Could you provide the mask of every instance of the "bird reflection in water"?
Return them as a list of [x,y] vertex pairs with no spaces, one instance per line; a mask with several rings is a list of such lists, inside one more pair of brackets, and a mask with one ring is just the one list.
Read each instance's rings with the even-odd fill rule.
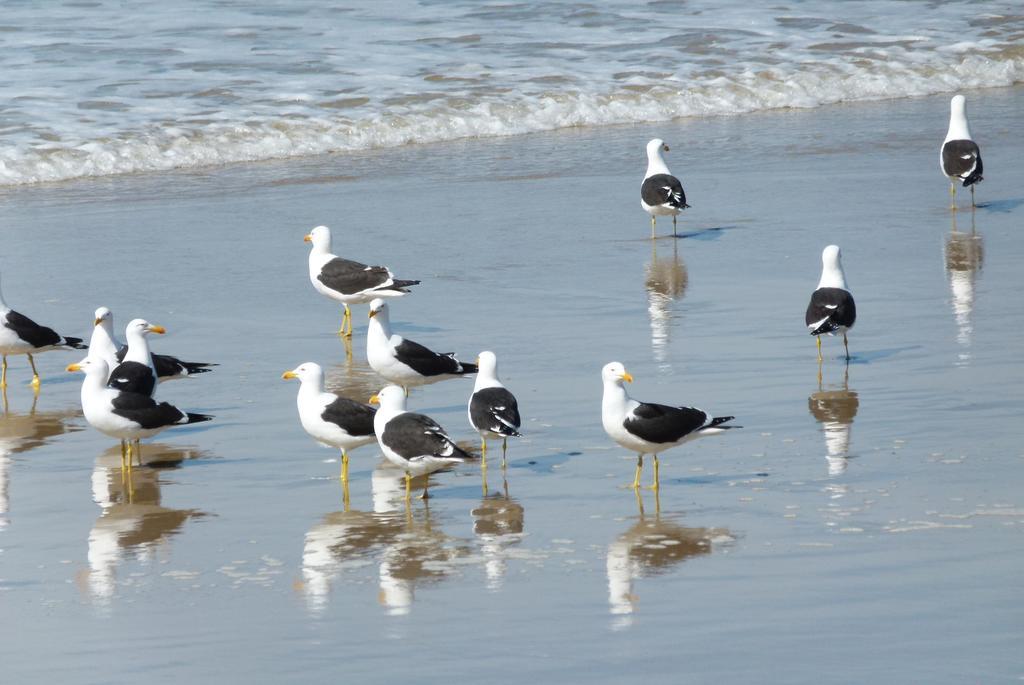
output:
[[659,259],[657,252],[657,241],[652,241],[652,258],[645,271],[645,285],[648,295],[648,311],[650,319],[653,355],[656,362],[664,364],[667,358],[673,312],[672,308],[673,302],[683,298],[688,284],[688,275],[686,267],[678,253],[678,241],[673,239],[671,255],[666,255]]
[[129,476],[120,468],[120,447],[116,445],[106,450],[97,460],[92,476],[93,499],[103,509],[88,537],[88,571],[82,580],[87,591],[95,601],[106,603],[113,597],[117,583],[116,572],[119,565],[129,558],[145,564],[163,558],[168,552],[170,538],[178,533],[189,519],[205,516],[204,512],[194,509],[171,509],[161,505],[161,476],[166,470],[178,468],[184,461],[207,457],[206,453],[196,448],[152,443],[145,450],[145,468],[134,468]]
[[69,422],[73,419],[82,415],[78,407],[57,411],[37,411],[38,393],[34,393],[30,409],[24,413],[13,411],[9,406],[6,389],[0,389],[3,411],[0,421],[0,531],[8,526],[9,498],[9,475],[13,456],[31,451],[46,444],[53,438],[66,433],[82,430],[81,426]]
[[524,528],[524,507],[509,495],[508,483],[504,469],[502,469],[502,492],[489,492],[486,479],[486,470],[484,470],[484,495],[479,505],[471,511],[474,522],[474,532],[478,539],[483,557],[488,589],[494,591],[501,589],[507,570],[507,561],[510,555],[510,551],[522,541]]
[[[443,580],[455,573],[457,560],[468,557],[472,551],[468,544],[445,534],[437,529],[428,504],[412,508],[405,499],[405,475],[403,470],[382,463],[371,475],[373,512],[356,511],[346,504],[344,510],[327,515],[305,535],[301,588],[311,613],[320,613],[326,608],[332,585],[345,570],[358,568],[375,561],[378,565],[379,601],[390,615],[404,615],[410,612],[417,586]],[[413,483],[413,488],[422,487],[425,476],[416,476]]]
[[606,560],[610,612],[614,618],[613,629],[630,628],[639,598],[634,591],[634,581],[666,573],[686,559],[711,553],[717,545],[734,541],[733,537],[727,529],[680,526],[676,521],[677,515],[663,517],[660,510],[660,499],[656,490],[653,494],[655,510],[653,515],[646,514],[642,497],[637,490],[639,516],[633,525],[608,546]]
[[819,362],[817,391],[812,393],[807,400],[810,413],[823,427],[825,437],[828,472],[830,476],[839,475],[847,469],[849,454],[851,425],[858,411],[859,401],[857,393],[848,388],[849,364],[844,367],[842,383],[827,390],[823,384],[821,362]]
[[974,212],[971,211],[971,229],[969,233],[958,231],[956,213],[952,214],[952,229],[944,245],[945,265],[950,285],[953,312],[958,329],[957,340],[961,348],[958,358],[957,366],[968,365],[971,357],[970,351],[973,329],[972,317],[974,305],[976,280],[983,267],[984,245],[982,236],[976,232]]

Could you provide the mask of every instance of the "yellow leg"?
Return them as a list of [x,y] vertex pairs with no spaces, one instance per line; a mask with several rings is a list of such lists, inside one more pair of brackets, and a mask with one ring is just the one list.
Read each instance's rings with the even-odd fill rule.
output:
[[407,503],[410,499],[411,487],[411,482],[412,478],[409,472],[406,472],[405,477],[405,500]]
[[121,456],[121,467],[123,473],[126,467],[126,459],[128,446],[125,440],[120,440]]
[[956,200],[956,186],[955,182],[951,182],[950,188],[950,192],[951,204],[950,209],[955,211],[957,209]]
[[350,507],[350,496],[348,484],[347,480],[342,482],[343,494],[343,507],[345,512],[348,512]]
[[487,453],[487,446],[486,439],[482,438],[482,446],[481,451],[482,455],[481,460],[481,467],[486,469],[487,459],[486,461]]
[[817,356],[819,363],[823,360],[821,349],[821,337],[816,335],[817,351]]
[[634,481],[631,487],[635,490],[640,489],[640,478],[643,466],[643,454],[639,454],[638,457]]
[[485,462],[481,466],[482,492],[483,496],[487,497],[489,490],[487,479],[487,468]]
[[650,489],[654,491],[658,491],[660,486],[659,477],[659,463],[658,456],[654,454],[653,473],[653,480]]
[[3,355],[2,360],[2,374],[0,374],[0,389],[6,389],[7,385],[6,379],[8,366],[7,361],[6,355]]
[[132,471],[133,463],[133,445],[131,441],[126,441],[127,451],[127,470],[130,477]]
[[0,386],[0,395],[2,395],[3,413],[5,416],[8,412],[8,401],[6,391],[6,386]]
[[32,369],[33,377],[31,383],[32,386],[38,388],[40,385],[40,378],[37,372],[32,355],[28,354],[28,358],[30,365]]
[[344,314],[338,334],[341,337],[351,337],[351,313],[347,304],[344,304]]
[[654,239],[655,237],[655,233],[656,219],[655,215],[651,214],[651,238]]
[[347,487],[348,482],[349,458],[346,451],[343,448],[341,451],[341,470],[340,477],[343,484]]

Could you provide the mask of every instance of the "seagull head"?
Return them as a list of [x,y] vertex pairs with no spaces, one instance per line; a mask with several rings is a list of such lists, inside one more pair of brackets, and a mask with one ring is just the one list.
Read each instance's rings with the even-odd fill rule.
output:
[[152,324],[143,319],[134,319],[126,326],[126,336],[137,335],[145,336],[151,333],[164,334],[167,330],[162,326]]
[[79,372],[83,373],[88,377],[101,376],[105,381],[109,373],[109,367],[106,361],[99,358],[88,357],[76,363],[71,364],[66,367],[66,372]]
[[603,367],[602,372],[602,379],[605,384],[609,383],[617,385],[621,387],[624,382],[632,382],[633,378],[625,369],[621,363],[617,362],[610,362]]
[[829,245],[822,251],[822,263],[825,268],[841,268],[841,250],[839,246],[835,245]]
[[661,138],[654,138],[647,145],[647,150],[648,156],[659,156],[662,151],[668,152],[670,148]]
[[479,353],[477,360],[478,370],[478,378],[497,379],[497,362],[496,355],[490,351],[483,351]]
[[848,291],[848,289],[841,261],[841,251],[838,245],[829,245],[822,251],[822,274],[817,288],[827,287],[840,288]]
[[94,326],[98,326],[103,325],[109,328],[112,324],[112,313],[110,309],[106,307],[100,307],[95,310],[94,317]]
[[405,391],[400,387],[396,385],[387,385],[369,399],[369,403],[373,405],[379,405],[382,411],[404,412],[406,407],[406,400]]
[[959,114],[964,117],[966,103],[964,95],[957,94],[951,98],[951,113]]
[[309,233],[304,236],[304,241],[312,243],[314,249],[320,251],[329,251],[331,243],[331,235],[330,230],[327,226],[321,225],[312,229]]
[[379,316],[383,320],[387,320],[388,314],[388,305],[382,298],[376,298],[370,302],[369,311],[369,318],[372,319]]
[[305,362],[294,369],[283,373],[281,378],[285,380],[294,379],[299,379],[301,383],[314,382],[322,385],[323,373],[322,367],[318,364],[313,362]]

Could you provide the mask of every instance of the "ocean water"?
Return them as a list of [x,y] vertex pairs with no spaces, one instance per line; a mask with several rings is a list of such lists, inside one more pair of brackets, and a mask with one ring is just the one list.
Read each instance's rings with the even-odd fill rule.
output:
[[51,2],[5,2],[0,20],[0,184],[9,185],[360,150],[480,136],[504,136],[570,127],[664,121],[679,117],[725,115],[780,108],[812,108],[831,103],[904,97],[1014,84],[1024,79],[1024,14],[1014,2],[855,1],[763,3],[702,0],[687,2],[353,2],[196,0],[186,8],[156,0]]

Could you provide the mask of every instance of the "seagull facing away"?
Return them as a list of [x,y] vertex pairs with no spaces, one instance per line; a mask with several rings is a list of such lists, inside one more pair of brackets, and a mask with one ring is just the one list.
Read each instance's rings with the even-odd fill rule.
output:
[[128,392],[139,393],[152,397],[155,391],[157,376],[147,338],[149,333],[163,334],[167,331],[163,326],[154,325],[143,319],[133,319],[126,327],[127,350],[122,360],[110,373],[107,385],[112,388]]
[[703,436],[716,434],[740,426],[724,426],[733,416],[712,417],[700,409],[682,406],[671,406],[641,402],[631,399],[624,388],[624,382],[632,382],[633,378],[618,361],[605,364],[602,370],[603,391],[602,410],[603,427],[611,439],[624,448],[639,453],[635,476],[631,488],[639,489],[644,454],[654,454],[654,477],[651,489],[659,489],[659,471],[658,454],[665,450]]
[[822,359],[821,334],[833,335],[842,332],[846,354],[846,361],[850,360],[846,331],[853,327],[856,317],[856,307],[852,294],[849,292],[841,262],[841,249],[835,245],[828,245],[822,252],[822,272],[817,288],[812,295],[805,316],[805,322],[812,336],[816,337],[819,363]]
[[673,219],[673,236],[677,235],[676,230],[677,215],[684,209],[690,207],[686,202],[685,193],[679,179],[671,174],[661,155],[662,151],[669,151],[669,146],[660,139],[652,139],[647,145],[648,166],[641,188],[641,207],[651,215],[652,240],[655,236],[656,217],[672,215]]
[[292,370],[284,372],[282,379],[300,379],[300,385],[297,396],[297,404],[300,421],[306,432],[318,442],[326,446],[340,449],[342,466],[340,477],[343,483],[347,485],[349,460],[347,451],[376,441],[373,421],[376,409],[371,406],[324,391],[324,373],[320,365],[312,362],[306,362]]
[[338,333],[341,337],[352,337],[352,325],[349,304],[363,304],[380,297],[398,297],[409,293],[408,287],[421,283],[417,280],[397,280],[386,266],[371,266],[339,257],[331,252],[331,230],[325,226],[316,226],[303,239],[313,244],[308,259],[310,281],[316,291],[327,297],[343,303],[345,309],[342,323]]
[[480,433],[482,445],[482,466],[486,467],[487,438],[500,438],[502,442],[502,467],[506,465],[507,438],[512,437],[520,437],[521,420],[516,399],[512,393],[508,391],[498,378],[496,355],[490,351],[482,351],[477,358],[478,370],[473,391],[468,404],[468,413],[470,424]]
[[429,384],[443,380],[477,372],[477,365],[458,361],[453,353],[437,353],[416,342],[405,339],[391,331],[388,305],[382,299],[375,299],[370,304],[370,321],[367,334],[367,360],[373,370],[388,381],[403,386],[407,391],[409,387]]
[[33,374],[31,385],[37,390],[40,385],[40,378],[34,363],[33,354],[58,349],[85,349],[82,339],[60,335],[50,328],[38,324],[29,318],[11,309],[4,300],[0,291],[0,355],[2,355],[2,372],[0,372],[0,389],[7,388],[7,355],[27,354]]
[[[104,359],[112,370],[126,357],[128,347],[119,343],[113,334],[113,315],[108,307],[98,307],[95,312],[93,332],[89,342],[89,356],[98,356]],[[158,382],[177,379],[211,371],[215,363],[185,362],[171,355],[151,354]]]
[[151,437],[172,426],[184,425],[212,420],[212,415],[184,412],[165,402],[158,403],[149,396],[141,393],[120,390],[106,386],[109,370],[106,361],[97,357],[88,357],[67,367],[68,372],[83,372],[85,376],[81,390],[81,399],[84,415],[88,423],[103,434],[121,440],[122,469],[126,465],[131,468],[134,441],[134,453],[141,466],[142,462],[140,439]]
[[974,185],[982,180],[983,166],[979,147],[971,137],[966,116],[966,105],[964,96],[958,94],[951,98],[949,127],[940,152],[940,168],[950,181],[951,209],[956,210],[956,183],[961,180],[963,187],[970,187],[972,207],[976,207],[974,196]]
[[[453,464],[476,460],[473,455],[461,449],[449,436],[439,424],[429,417],[406,411],[406,398],[403,389],[395,385],[388,385],[370,399],[370,403],[380,406],[374,418],[374,427],[377,440],[384,455],[391,462],[405,470],[406,478],[406,501],[410,496],[412,476],[429,473]],[[424,488],[421,498],[428,499],[428,479],[424,479]]]

